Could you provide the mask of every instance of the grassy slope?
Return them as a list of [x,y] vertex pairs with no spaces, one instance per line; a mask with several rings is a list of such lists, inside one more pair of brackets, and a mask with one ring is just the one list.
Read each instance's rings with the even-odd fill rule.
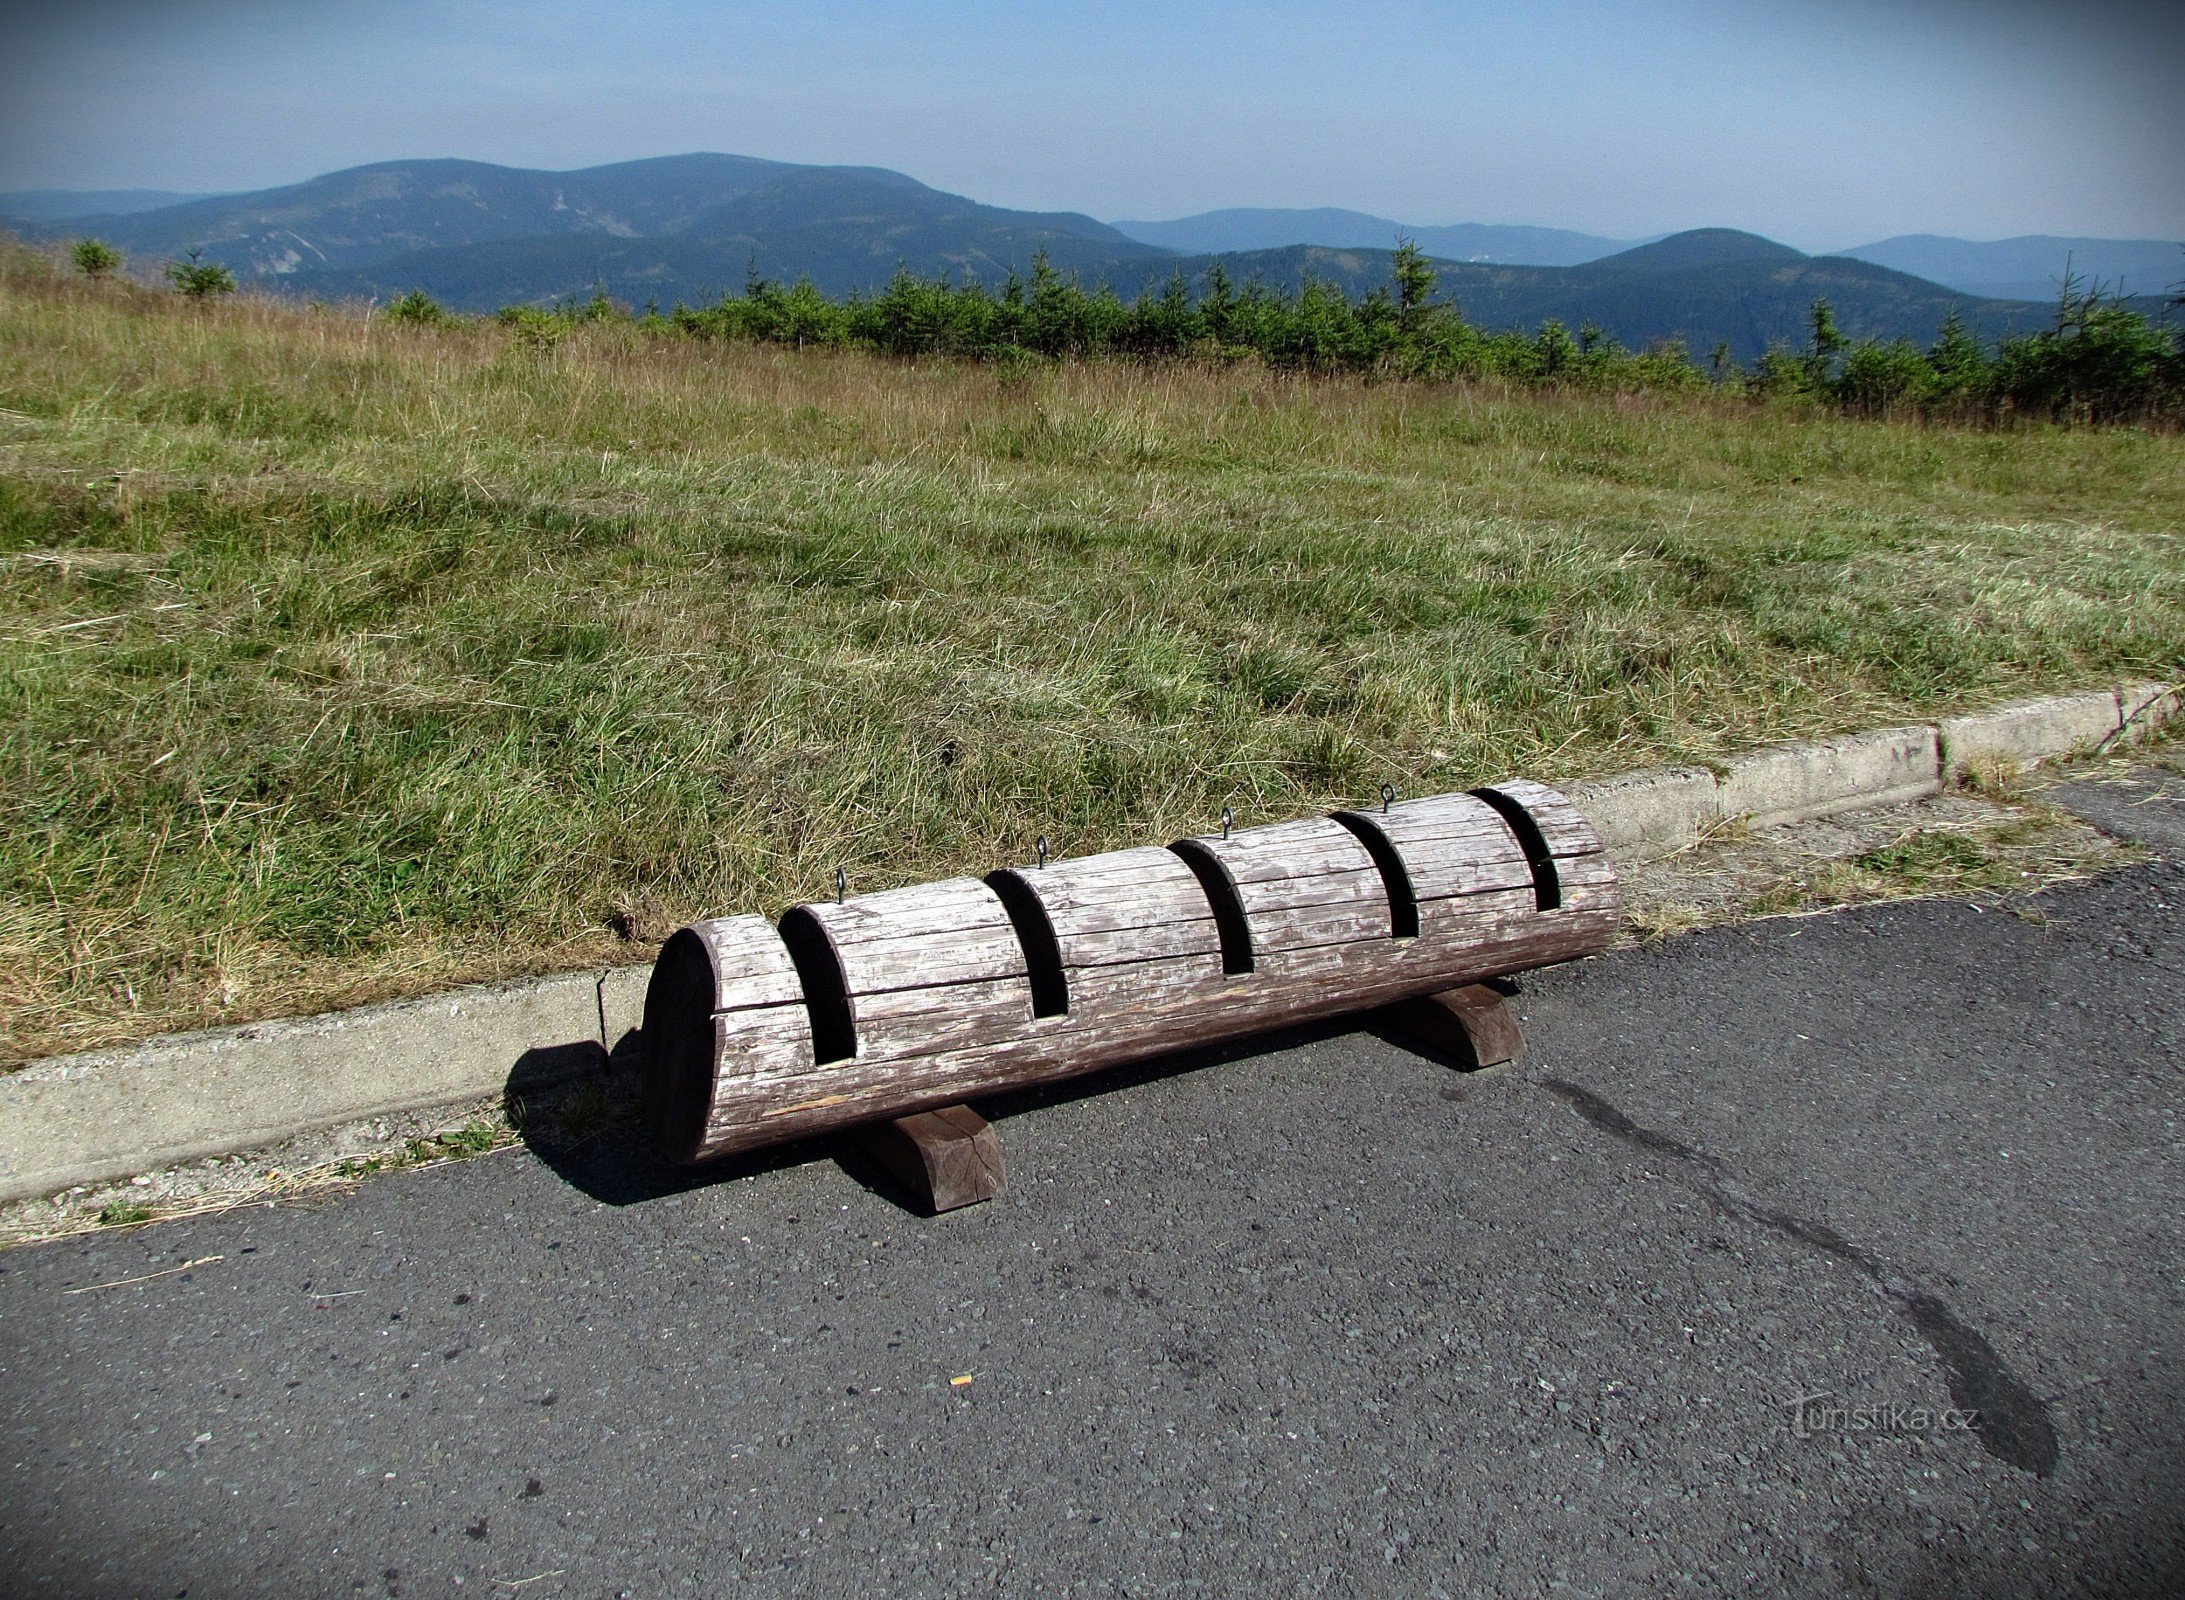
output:
[[62,285],[19,263],[0,284],[0,1058],[385,994],[455,979],[644,954],[609,930],[822,895],[838,862],[863,889],[1025,858],[1041,831],[1069,854],[1202,830],[1228,801],[1244,819],[1287,816],[1375,791],[1450,789],[1500,774],[1597,772],[2127,673],[2170,675],[2185,665],[2185,440],[2130,432],[1965,432],[1750,413],[1739,408],[1104,368],[1035,375],[643,341],[612,329],[539,352],[493,332],[415,333],[307,311]]

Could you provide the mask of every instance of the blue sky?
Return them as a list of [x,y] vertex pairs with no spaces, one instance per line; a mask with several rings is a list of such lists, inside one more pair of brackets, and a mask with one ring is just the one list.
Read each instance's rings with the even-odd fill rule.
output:
[[1148,219],[1231,205],[1342,205],[1415,223],[1530,222],[1626,236],[1704,225],[1744,226],[1813,249],[1921,230],[1984,237],[2033,232],[2185,238],[2185,7],[2107,0],[2040,6],[2016,0],[1505,0],[1498,3],[1034,4],[536,0],[37,0],[0,14],[0,187],[248,189],[374,160],[443,155],[558,168],[703,148],[802,161],[880,164],[995,204]]

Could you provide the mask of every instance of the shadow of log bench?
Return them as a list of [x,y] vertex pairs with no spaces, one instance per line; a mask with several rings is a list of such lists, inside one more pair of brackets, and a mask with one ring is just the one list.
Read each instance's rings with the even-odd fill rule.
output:
[[775,925],[751,915],[692,924],[666,941],[651,979],[644,1012],[644,1117],[666,1155],[688,1163],[858,1125],[883,1124],[875,1148],[940,1211],[999,1191],[999,1145],[977,1115],[917,1116],[988,1095],[1340,1013],[1414,1001],[1396,1015],[1437,1043],[1467,1045],[1480,1066],[1511,1058],[1516,1025],[1491,991],[1456,993],[1487,980],[1604,950],[1621,924],[1617,878],[1593,828],[1562,794],[1535,782],[1514,783],[1203,837],[795,907]]

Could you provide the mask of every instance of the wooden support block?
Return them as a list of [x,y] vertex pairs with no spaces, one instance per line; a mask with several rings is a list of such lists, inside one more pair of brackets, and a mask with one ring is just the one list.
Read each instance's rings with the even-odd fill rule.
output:
[[988,1122],[967,1106],[958,1105],[868,1125],[856,1131],[865,1149],[935,1215],[999,1196],[1005,1186],[1004,1163],[998,1135]]
[[1476,984],[1419,997],[1388,1008],[1384,1014],[1391,1023],[1436,1051],[1455,1059],[1462,1070],[1482,1070],[1511,1064],[1522,1058],[1525,1046],[1519,1022],[1505,995],[1485,984]]

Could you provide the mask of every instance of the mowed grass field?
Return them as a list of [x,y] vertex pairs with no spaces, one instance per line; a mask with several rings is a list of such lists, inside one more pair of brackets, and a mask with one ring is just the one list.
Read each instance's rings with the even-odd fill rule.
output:
[[639,959],[675,921],[830,894],[838,864],[861,891],[1026,859],[1043,832],[1067,855],[1207,830],[1227,803],[1246,822],[1516,774],[1579,776],[2185,666],[2185,439],[2135,431],[1963,430],[1840,420],[1710,403],[1304,380],[1249,370],[908,366],[848,355],[711,346],[601,326],[542,349],[497,329],[409,330],[346,314],[72,282],[21,254],[0,275],[0,1059],[526,971]]

